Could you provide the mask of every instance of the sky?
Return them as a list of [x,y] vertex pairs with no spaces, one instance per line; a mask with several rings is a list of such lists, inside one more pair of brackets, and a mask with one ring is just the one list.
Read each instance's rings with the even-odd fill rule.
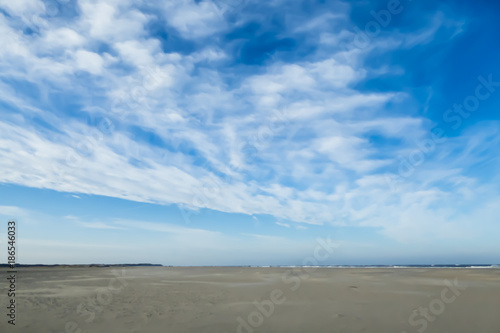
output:
[[[17,220],[19,263],[157,263],[167,265],[298,265],[499,263],[500,181],[498,173],[500,162],[500,68],[499,63],[500,3],[488,0],[454,1],[202,0],[135,1],[127,0],[0,0],[0,155],[0,220],[0,247],[7,247],[7,220]],[[326,242],[336,246],[327,257],[314,257],[316,247]]]

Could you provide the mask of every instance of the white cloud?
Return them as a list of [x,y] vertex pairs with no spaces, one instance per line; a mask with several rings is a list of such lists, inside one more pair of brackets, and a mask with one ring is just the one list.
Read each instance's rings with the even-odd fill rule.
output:
[[24,0],[14,1],[4,0],[0,0],[0,7],[6,10],[9,14],[17,16],[25,16],[40,15],[46,11],[45,5],[44,5],[43,1],[37,0]]
[[215,2],[203,0],[205,1],[196,2],[192,0],[177,0],[173,1],[165,2],[163,12],[167,19],[168,24],[176,29],[186,38],[198,38],[212,34],[222,28],[226,24],[222,20],[222,10],[216,6]]
[[110,42],[126,41],[132,39],[140,37],[144,35],[144,24],[148,21],[147,16],[139,11],[129,7],[129,1],[122,2],[112,1],[79,0],[79,5],[82,12],[82,21],[81,19],[82,28],[89,32],[90,36],[99,40]]
[[86,228],[97,229],[124,229],[119,227],[100,222],[79,222],[78,224]]
[[9,219],[17,219],[21,217],[23,217],[29,214],[25,209],[15,206],[0,206],[0,215],[1,215],[8,218]]
[[86,41],[84,37],[74,30],[65,27],[46,31],[45,35],[40,41],[40,46],[39,46],[41,50],[46,49],[50,50],[54,49],[61,52],[61,49],[69,49],[77,47],[82,46]]
[[83,70],[95,75],[99,75],[102,74],[103,68],[103,64],[104,62],[101,56],[95,53],[84,50],[79,50],[75,53],[76,67],[78,69]]

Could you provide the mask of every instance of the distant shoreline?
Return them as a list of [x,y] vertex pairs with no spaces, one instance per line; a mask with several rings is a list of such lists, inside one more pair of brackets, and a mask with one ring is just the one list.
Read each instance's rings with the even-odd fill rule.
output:
[[[238,265],[216,266],[218,265],[192,266],[188,265],[184,266],[168,265],[145,263],[140,263],[138,264],[16,264],[15,267],[24,268],[34,267],[77,268],[90,268],[94,267],[98,268],[107,267],[177,267],[181,268],[196,267],[229,268],[233,267],[238,268],[295,268],[306,267],[329,268],[473,268],[477,268],[481,269],[492,268],[500,269],[500,264],[441,264],[419,265],[340,265],[320,265],[316,266],[298,265]],[[5,268],[10,266],[7,264],[0,264],[0,267]]]
[[[141,264],[15,264],[15,267],[81,267],[85,268],[94,267],[153,267],[163,267],[163,265],[159,264],[139,263]],[[9,264],[0,264],[0,267],[9,267]]]

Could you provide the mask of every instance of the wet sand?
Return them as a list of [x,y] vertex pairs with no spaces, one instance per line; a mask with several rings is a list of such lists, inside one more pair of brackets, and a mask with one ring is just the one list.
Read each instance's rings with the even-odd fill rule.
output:
[[60,268],[22,268],[18,270],[16,285],[16,327],[7,323],[7,280],[2,277],[0,301],[2,311],[0,332],[46,333],[79,332],[106,333],[121,332],[204,332],[208,333],[257,332],[406,332],[465,332],[500,333],[500,269],[471,269],[309,268],[310,273],[301,268],[200,268],[157,267],[107,268]]

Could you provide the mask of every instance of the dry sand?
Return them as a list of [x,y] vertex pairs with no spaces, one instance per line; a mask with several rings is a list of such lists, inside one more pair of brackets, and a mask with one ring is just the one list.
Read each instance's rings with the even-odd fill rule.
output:
[[7,298],[4,277],[1,285],[4,291],[0,296],[3,311],[0,326],[0,332],[46,333],[79,332],[101,332],[105,333],[124,332],[205,332],[209,333],[256,332],[409,332],[465,332],[500,333],[500,269],[454,269],[320,268],[308,274],[301,268],[206,268],[134,267],[130,268],[21,268],[18,273],[16,301],[17,318],[15,328],[7,324]]

